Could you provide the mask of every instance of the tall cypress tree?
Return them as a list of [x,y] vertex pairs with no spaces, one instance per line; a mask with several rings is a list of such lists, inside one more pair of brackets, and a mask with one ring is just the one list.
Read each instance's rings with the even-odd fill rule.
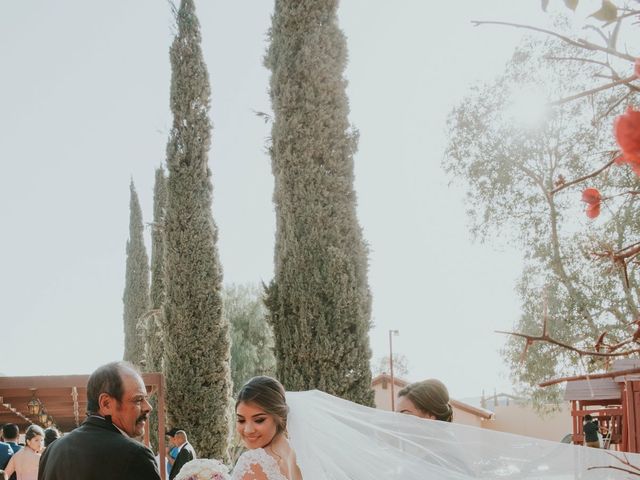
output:
[[125,287],[123,295],[124,311],[123,315],[125,344],[123,359],[139,366],[143,364],[144,357],[144,337],[141,323],[148,309],[149,297],[149,273],[148,258],[144,243],[142,214],[138,196],[133,181],[130,183],[130,213],[129,236],[126,247],[126,274]]
[[[151,280],[149,312],[146,318],[145,370],[149,372],[163,372],[163,351],[164,333],[162,328],[163,324],[161,317],[165,294],[164,285],[164,241],[163,237],[164,221],[167,199],[165,170],[160,166],[155,173],[153,220],[151,239]],[[150,398],[153,408],[150,419],[150,425],[157,425],[158,417],[156,396]],[[150,443],[157,447],[158,441],[157,428],[150,428]]]
[[177,34],[170,50],[172,73],[170,106],[173,113],[173,124],[167,148],[168,179],[167,184],[167,206],[165,220],[165,299],[163,320],[165,336],[165,370],[167,382],[167,410],[171,425],[187,428],[199,454],[204,457],[222,458],[226,453],[229,422],[228,408],[231,388],[229,365],[230,346],[228,322],[223,318],[221,308],[222,273],[217,254],[217,229],[211,214],[212,188],[211,173],[208,167],[208,154],[211,138],[211,126],[208,114],[210,102],[210,88],[207,70],[202,56],[200,29],[193,0],[182,0],[177,13]]
[[153,372],[161,372],[163,363],[163,336],[161,316],[161,309],[165,299],[164,276],[164,241],[163,237],[164,221],[167,199],[166,177],[163,168],[159,167],[155,173],[153,223],[151,238],[151,281],[149,311],[146,332],[146,348],[145,352],[146,364],[146,371]]
[[367,250],[356,215],[356,197],[353,186],[353,157],[357,144],[357,134],[351,129],[348,119],[349,108],[343,71],[346,65],[346,41],[337,23],[338,0],[303,2],[296,0],[276,0],[270,35],[270,46],[265,59],[266,66],[271,70],[270,92],[274,114],[271,155],[275,184],[274,199],[277,225],[275,255],[275,276],[268,288],[266,301],[269,311],[269,320],[274,329],[277,375],[289,390],[317,388],[363,404],[373,404],[369,363],[370,295],[367,278]]

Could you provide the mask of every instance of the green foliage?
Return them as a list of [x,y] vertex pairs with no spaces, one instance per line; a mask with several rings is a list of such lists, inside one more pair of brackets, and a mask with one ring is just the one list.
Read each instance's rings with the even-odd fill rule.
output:
[[165,336],[164,368],[167,382],[167,410],[170,424],[185,428],[201,457],[224,458],[227,450],[231,385],[229,367],[230,341],[228,323],[222,315],[222,273],[217,251],[217,229],[211,214],[212,187],[208,159],[212,127],[209,118],[210,90],[208,74],[202,55],[200,29],[193,0],[182,0],[177,16],[177,34],[170,50],[172,76],[170,105],[173,113],[173,123],[167,147],[167,205],[164,226],[164,267],[165,301],[162,319]]
[[262,299],[262,292],[259,288],[249,285],[232,285],[224,288],[223,295],[224,314],[231,328],[231,373],[234,389],[234,396],[246,381],[255,376],[262,375],[275,376],[274,342],[272,329],[266,320],[266,311]]
[[125,287],[123,295],[124,311],[123,315],[125,344],[123,359],[141,367],[144,358],[144,318],[147,312],[149,297],[149,273],[148,258],[144,243],[142,214],[138,197],[132,180],[130,187],[130,212],[129,237],[126,247],[126,274]]
[[[615,21],[618,17],[618,7],[610,0],[602,0],[601,8],[589,16],[591,16],[603,22],[607,23]],[[579,0],[563,0],[566,7],[574,11],[575,11],[579,4]],[[549,4],[549,0],[541,0],[541,5],[543,10],[546,11]]]
[[592,14],[593,17],[604,22],[612,22],[616,20],[617,16],[617,8],[611,1],[607,0],[603,0],[601,8],[597,11]]
[[[545,297],[548,303],[548,328],[552,337],[564,343],[580,347],[592,347],[598,334],[607,327],[610,343],[626,335],[624,325],[637,315],[636,305],[639,295],[637,275],[632,271],[628,290],[620,281],[622,271],[605,262],[595,260],[589,252],[620,248],[626,243],[636,241],[638,221],[634,198],[612,199],[605,203],[612,220],[587,223],[580,200],[581,189],[587,187],[627,190],[639,188],[636,178],[625,169],[613,168],[605,175],[552,195],[551,191],[566,179],[580,178],[605,164],[614,145],[611,134],[612,108],[618,97],[618,91],[607,91],[562,105],[548,112],[546,118],[533,128],[525,128],[506,114],[510,109],[511,91],[521,91],[529,82],[543,86],[556,98],[587,89],[597,71],[597,64],[553,60],[588,56],[554,40],[527,42],[517,49],[504,74],[491,84],[477,88],[451,114],[449,121],[451,135],[444,166],[454,181],[465,182],[472,230],[481,239],[498,236],[517,245],[522,251],[526,266],[517,288],[522,304],[522,315],[513,327],[515,331],[537,335],[541,333]],[[537,402],[558,400],[558,389],[537,390],[536,386],[541,380],[602,368],[602,362],[584,363],[568,350],[547,343],[537,343],[529,347],[523,361],[524,340],[513,337],[508,340],[503,354],[521,391],[532,395]]]
[[165,296],[164,279],[164,241],[163,237],[164,221],[167,199],[167,189],[164,169],[161,167],[156,170],[155,176],[153,220],[151,237],[152,241],[151,274],[151,282],[149,312],[146,328],[146,348],[145,352],[146,364],[146,371],[161,372],[163,368],[163,340],[164,335],[162,330],[161,311]]
[[300,390],[316,388],[367,405],[373,402],[369,364],[370,293],[367,281],[367,250],[356,215],[356,197],[353,187],[353,155],[356,149],[357,135],[349,125],[344,73],[347,55],[345,39],[337,24],[337,0],[302,2],[295,0],[276,0],[270,33],[270,46],[265,59],[266,66],[271,70],[270,92],[274,114],[271,154],[275,185],[274,198],[276,217],[275,277],[267,289],[266,303],[274,332],[277,375],[287,389]]
[[[151,281],[149,311],[146,317],[145,332],[145,371],[152,372],[163,372],[163,359],[164,341],[163,322],[161,318],[165,294],[164,287],[164,252],[163,229],[166,206],[166,180],[164,169],[160,166],[155,173],[153,220],[151,238],[152,242],[151,265]],[[150,419],[150,425],[157,425],[158,420],[156,396],[150,398],[153,408]],[[150,431],[151,445],[158,446],[157,429],[153,428]]]
[[564,2],[567,7],[568,8],[574,11],[575,11],[578,5],[578,0],[564,0]]

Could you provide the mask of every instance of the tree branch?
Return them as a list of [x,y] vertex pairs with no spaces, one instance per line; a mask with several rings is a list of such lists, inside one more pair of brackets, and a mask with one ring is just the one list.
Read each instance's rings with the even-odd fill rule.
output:
[[614,157],[609,162],[599,169],[591,173],[577,179],[562,184],[551,191],[549,195],[554,195],[560,191],[571,186],[582,182],[590,178],[595,177],[613,165],[615,161],[615,157],[620,153],[616,151],[617,152],[612,152],[611,156]]
[[533,26],[508,22],[492,21],[482,21],[472,20],[471,22],[474,26],[489,25],[500,25],[526,29],[543,33],[556,37],[571,45],[589,50],[604,52],[631,62],[635,62],[635,57],[619,52],[616,50],[605,47],[583,40],[577,41],[553,31]]
[[635,353],[640,353],[640,348],[621,352],[600,352],[581,349],[565,343],[556,340],[547,334],[541,335],[538,336],[515,332],[499,331],[494,331],[496,333],[514,336],[526,339],[528,344],[531,344],[535,342],[543,342],[553,344],[574,352],[580,355],[586,355],[586,356],[610,358],[615,357],[623,357]]
[[612,88],[619,85],[626,84],[631,84],[629,83],[637,78],[634,74],[633,76],[628,77],[617,80],[583,92],[551,102],[549,105],[554,106],[558,106],[576,99],[580,98],[605,90]]
[[559,57],[548,55],[543,58],[550,60],[565,61],[578,61],[584,63],[590,63],[602,66],[610,69],[610,65],[608,63],[592,59],[577,57]]

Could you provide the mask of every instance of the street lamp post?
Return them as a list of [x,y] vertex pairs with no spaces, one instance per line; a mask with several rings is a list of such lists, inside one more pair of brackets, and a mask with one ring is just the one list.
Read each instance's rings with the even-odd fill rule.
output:
[[390,354],[389,359],[390,368],[391,386],[390,393],[391,391],[391,410],[395,412],[395,400],[394,381],[393,358],[393,353],[392,340],[393,336],[399,336],[399,330],[389,330],[389,350]]

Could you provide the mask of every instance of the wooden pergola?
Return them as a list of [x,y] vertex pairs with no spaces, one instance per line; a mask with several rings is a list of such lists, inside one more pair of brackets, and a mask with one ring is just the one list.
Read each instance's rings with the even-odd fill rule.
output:
[[[640,453],[640,374],[624,374],[627,370],[639,367],[640,361],[636,359],[619,359],[613,363],[611,377],[585,380],[573,380],[567,382],[564,399],[571,402],[573,422],[573,444],[584,444],[583,418],[588,414],[598,419],[600,426],[605,428],[608,433],[610,444],[620,450],[626,452]],[[623,375],[615,375],[619,370]]]
[[[34,397],[40,401],[41,408],[45,409],[48,416],[52,417],[54,426],[63,432],[68,432],[79,426],[84,420],[86,416],[87,399],[86,390],[89,375],[65,375],[61,376],[38,376],[0,377],[0,425],[7,423],[16,423],[23,432],[31,423],[46,427],[45,416],[29,415],[28,404]],[[143,379],[148,392],[151,396],[155,395],[157,399],[158,421],[157,429],[158,435],[160,462],[159,466],[162,480],[166,479],[165,442],[165,402],[165,393],[164,378],[162,373],[142,373]],[[152,427],[150,424],[145,430],[144,442],[149,446],[149,432]]]

